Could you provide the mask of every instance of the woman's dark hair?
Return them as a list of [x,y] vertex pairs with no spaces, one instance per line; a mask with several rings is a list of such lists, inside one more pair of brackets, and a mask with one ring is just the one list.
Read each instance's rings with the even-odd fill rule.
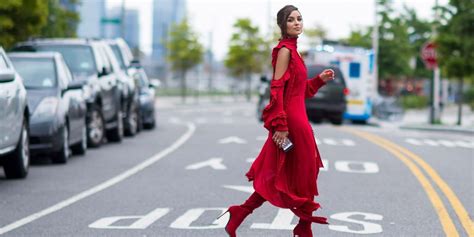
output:
[[281,37],[284,38],[288,37],[287,32],[287,23],[286,23],[290,14],[294,11],[298,11],[298,8],[292,5],[287,5],[285,6],[277,12],[277,23],[281,31]]

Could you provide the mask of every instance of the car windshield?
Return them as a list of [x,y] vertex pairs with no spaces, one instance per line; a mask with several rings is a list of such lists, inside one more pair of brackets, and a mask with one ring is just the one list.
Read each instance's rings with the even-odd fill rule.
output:
[[82,75],[89,76],[95,74],[97,70],[96,67],[93,53],[91,47],[83,45],[41,45],[36,48],[40,51],[53,51],[61,53],[72,73],[76,75]]
[[115,56],[118,60],[117,60],[119,63],[121,69],[124,70],[126,69],[126,67],[123,60],[122,54],[120,50],[118,45],[111,45],[111,47]]
[[325,69],[333,69],[335,73],[335,79],[330,83],[341,84],[345,84],[343,80],[341,71],[339,69],[335,68],[327,67],[317,65],[319,66],[309,66],[308,69],[308,77],[311,78],[315,76],[320,74]]
[[51,88],[56,87],[57,83],[56,70],[55,65],[53,59],[43,58],[31,58],[11,57],[11,61],[12,61],[15,68],[23,79],[23,82],[26,88]]

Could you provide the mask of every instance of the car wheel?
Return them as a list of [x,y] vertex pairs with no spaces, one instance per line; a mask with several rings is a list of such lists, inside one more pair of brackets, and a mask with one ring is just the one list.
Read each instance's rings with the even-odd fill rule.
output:
[[322,122],[323,118],[319,116],[312,116],[310,119],[311,121],[317,124],[323,123]]
[[99,107],[98,106],[94,106],[91,110],[87,120],[87,143],[88,147],[99,147],[101,144],[104,138],[104,132],[105,130],[103,117]]
[[23,122],[22,130],[19,141],[16,148],[12,154],[8,155],[5,162],[4,166],[4,170],[5,174],[8,179],[21,178],[25,178],[28,173],[30,161],[29,140],[29,133],[27,125],[27,121]]
[[87,149],[87,130],[86,125],[84,125],[82,130],[81,141],[77,144],[76,144],[71,147],[72,151],[74,154],[83,155],[86,153]]
[[117,142],[121,142],[124,134],[123,118],[123,114],[121,110],[120,109],[117,113],[116,118],[117,126],[114,128],[108,131],[107,132],[107,137],[110,141]]
[[136,107],[137,106],[133,104],[130,108],[129,113],[126,119],[126,123],[125,135],[129,136],[133,136],[137,133],[138,129],[138,111]]
[[343,115],[341,114],[342,115],[338,115],[334,117],[330,118],[331,123],[335,125],[341,125],[343,122]]
[[62,145],[61,149],[57,152],[53,154],[52,159],[51,159],[53,163],[61,164],[65,164],[70,156],[69,145],[69,133],[67,125],[62,128],[62,135],[61,137],[62,141]]

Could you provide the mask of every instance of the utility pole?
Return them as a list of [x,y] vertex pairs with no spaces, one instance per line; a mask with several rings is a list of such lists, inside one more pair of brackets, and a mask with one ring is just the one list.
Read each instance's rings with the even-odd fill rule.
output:
[[125,38],[125,27],[126,29],[125,24],[125,0],[122,0],[121,9],[120,26],[120,30],[121,34],[120,34],[122,38]]
[[378,0],[374,0],[374,6],[375,10],[374,19],[373,34],[372,38],[373,58],[373,76],[374,84],[373,82],[375,96],[376,95],[378,95],[378,63],[379,33],[378,12]]
[[[439,109],[440,101],[439,93],[440,89],[440,72],[439,67],[436,63],[434,70],[431,88],[432,88],[431,93],[432,103],[430,111],[430,123],[433,124],[440,122],[440,107]],[[437,7],[438,7],[438,0],[435,0],[435,21],[438,22],[439,20],[439,15]],[[437,30],[435,24],[433,24],[432,29],[432,39],[435,39],[437,35]]]

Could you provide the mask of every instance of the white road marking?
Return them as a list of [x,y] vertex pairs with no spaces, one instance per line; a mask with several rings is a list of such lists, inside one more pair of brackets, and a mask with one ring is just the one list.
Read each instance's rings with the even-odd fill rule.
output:
[[196,127],[193,123],[185,123],[188,129],[185,134],[184,134],[170,146],[160,152],[128,170],[94,187],[47,208],[31,215],[0,228],[0,235],[8,232],[27,224],[32,222],[40,218],[55,212],[71,205],[83,199],[106,189],[126,179],[150,166],[177,149],[181,146],[194,134]]
[[347,139],[342,139],[342,144],[346,145],[347,146],[355,146],[355,142],[351,140]]
[[189,165],[184,169],[191,170],[195,170],[203,168],[208,166],[216,170],[225,170],[227,169],[225,165],[223,164],[222,163],[223,159],[221,158],[211,158],[211,159],[201,162]]
[[248,158],[247,157],[246,162],[251,163],[253,163],[254,162],[256,158]]
[[292,220],[294,219],[295,215],[288,209],[283,209],[279,208],[276,216],[272,222],[273,223],[253,223],[250,228],[257,229],[265,229],[284,230],[292,230],[296,225],[292,224]]
[[410,138],[408,138],[404,140],[407,141],[405,142],[412,144],[412,145],[416,145],[418,146],[423,145],[423,143],[416,139]]
[[338,143],[333,139],[329,138],[328,138],[321,139],[324,141],[322,142],[328,145],[338,145]]
[[231,137],[224,138],[219,140],[218,142],[221,144],[237,143],[238,144],[246,144],[247,142],[247,141],[241,138],[235,136],[231,136]]
[[254,190],[253,186],[245,186],[229,185],[223,185],[223,187],[230,189],[231,189],[243,192],[249,193],[253,193],[254,191]]
[[[383,232],[382,226],[380,224],[372,223],[365,221],[361,221],[350,217],[354,216],[356,218],[362,216],[363,220],[374,220],[379,221],[383,219],[383,216],[378,214],[359,212],[346,212],[344,213],[337,213],[330,216],[330,218],[341,221],[352,223],[347,226],[345,225],[329,225],[329,229],[331,230],[349,233],[356,234],[374,234]],[[357,228],[352,229],[348,226],[355,226],[353,225],[358,224]]]
[[[89,228],[102,229],[145,229],[159,219],[169,213],[170,208],[158,208],[143,216],[120,216],[108,217],[102,218],[89,225]],[[133,219],[138,219],[134,222],[132,224],[128,224],[114,225],[113,224],[121,220],[130,220]]]
[[[377,173],[379,172],[379,168],[377,164],[372,162],[362,161],[335,161],[335,169],[341,172],[356,173]],[[363,167],[360,169],[356,169],[352,167],[354,166],[359,166]]]
[[442,146],[450,148],[462,147],[465,148],[474,148],[474,143],[472,142],[465,141],[461,140],[457,140],[437,139],[424,139],[409,138],[405,139],[405,143],[406,142],[413,145],[420,146],[430,146],[435,147]]
[[207,211],[221,211],[221,213],[225,211],[227,209],[223,208],[195,208],[189,210],[181,216],[176,219],[170,226],[171,228],[180,229],[197,229],[201,230],[206,229],[213,229],[224,228],[227,222],[228,221],[224,218],[217,219],[213,221],[211,225],[192,226],[191,224],[197,220]]

